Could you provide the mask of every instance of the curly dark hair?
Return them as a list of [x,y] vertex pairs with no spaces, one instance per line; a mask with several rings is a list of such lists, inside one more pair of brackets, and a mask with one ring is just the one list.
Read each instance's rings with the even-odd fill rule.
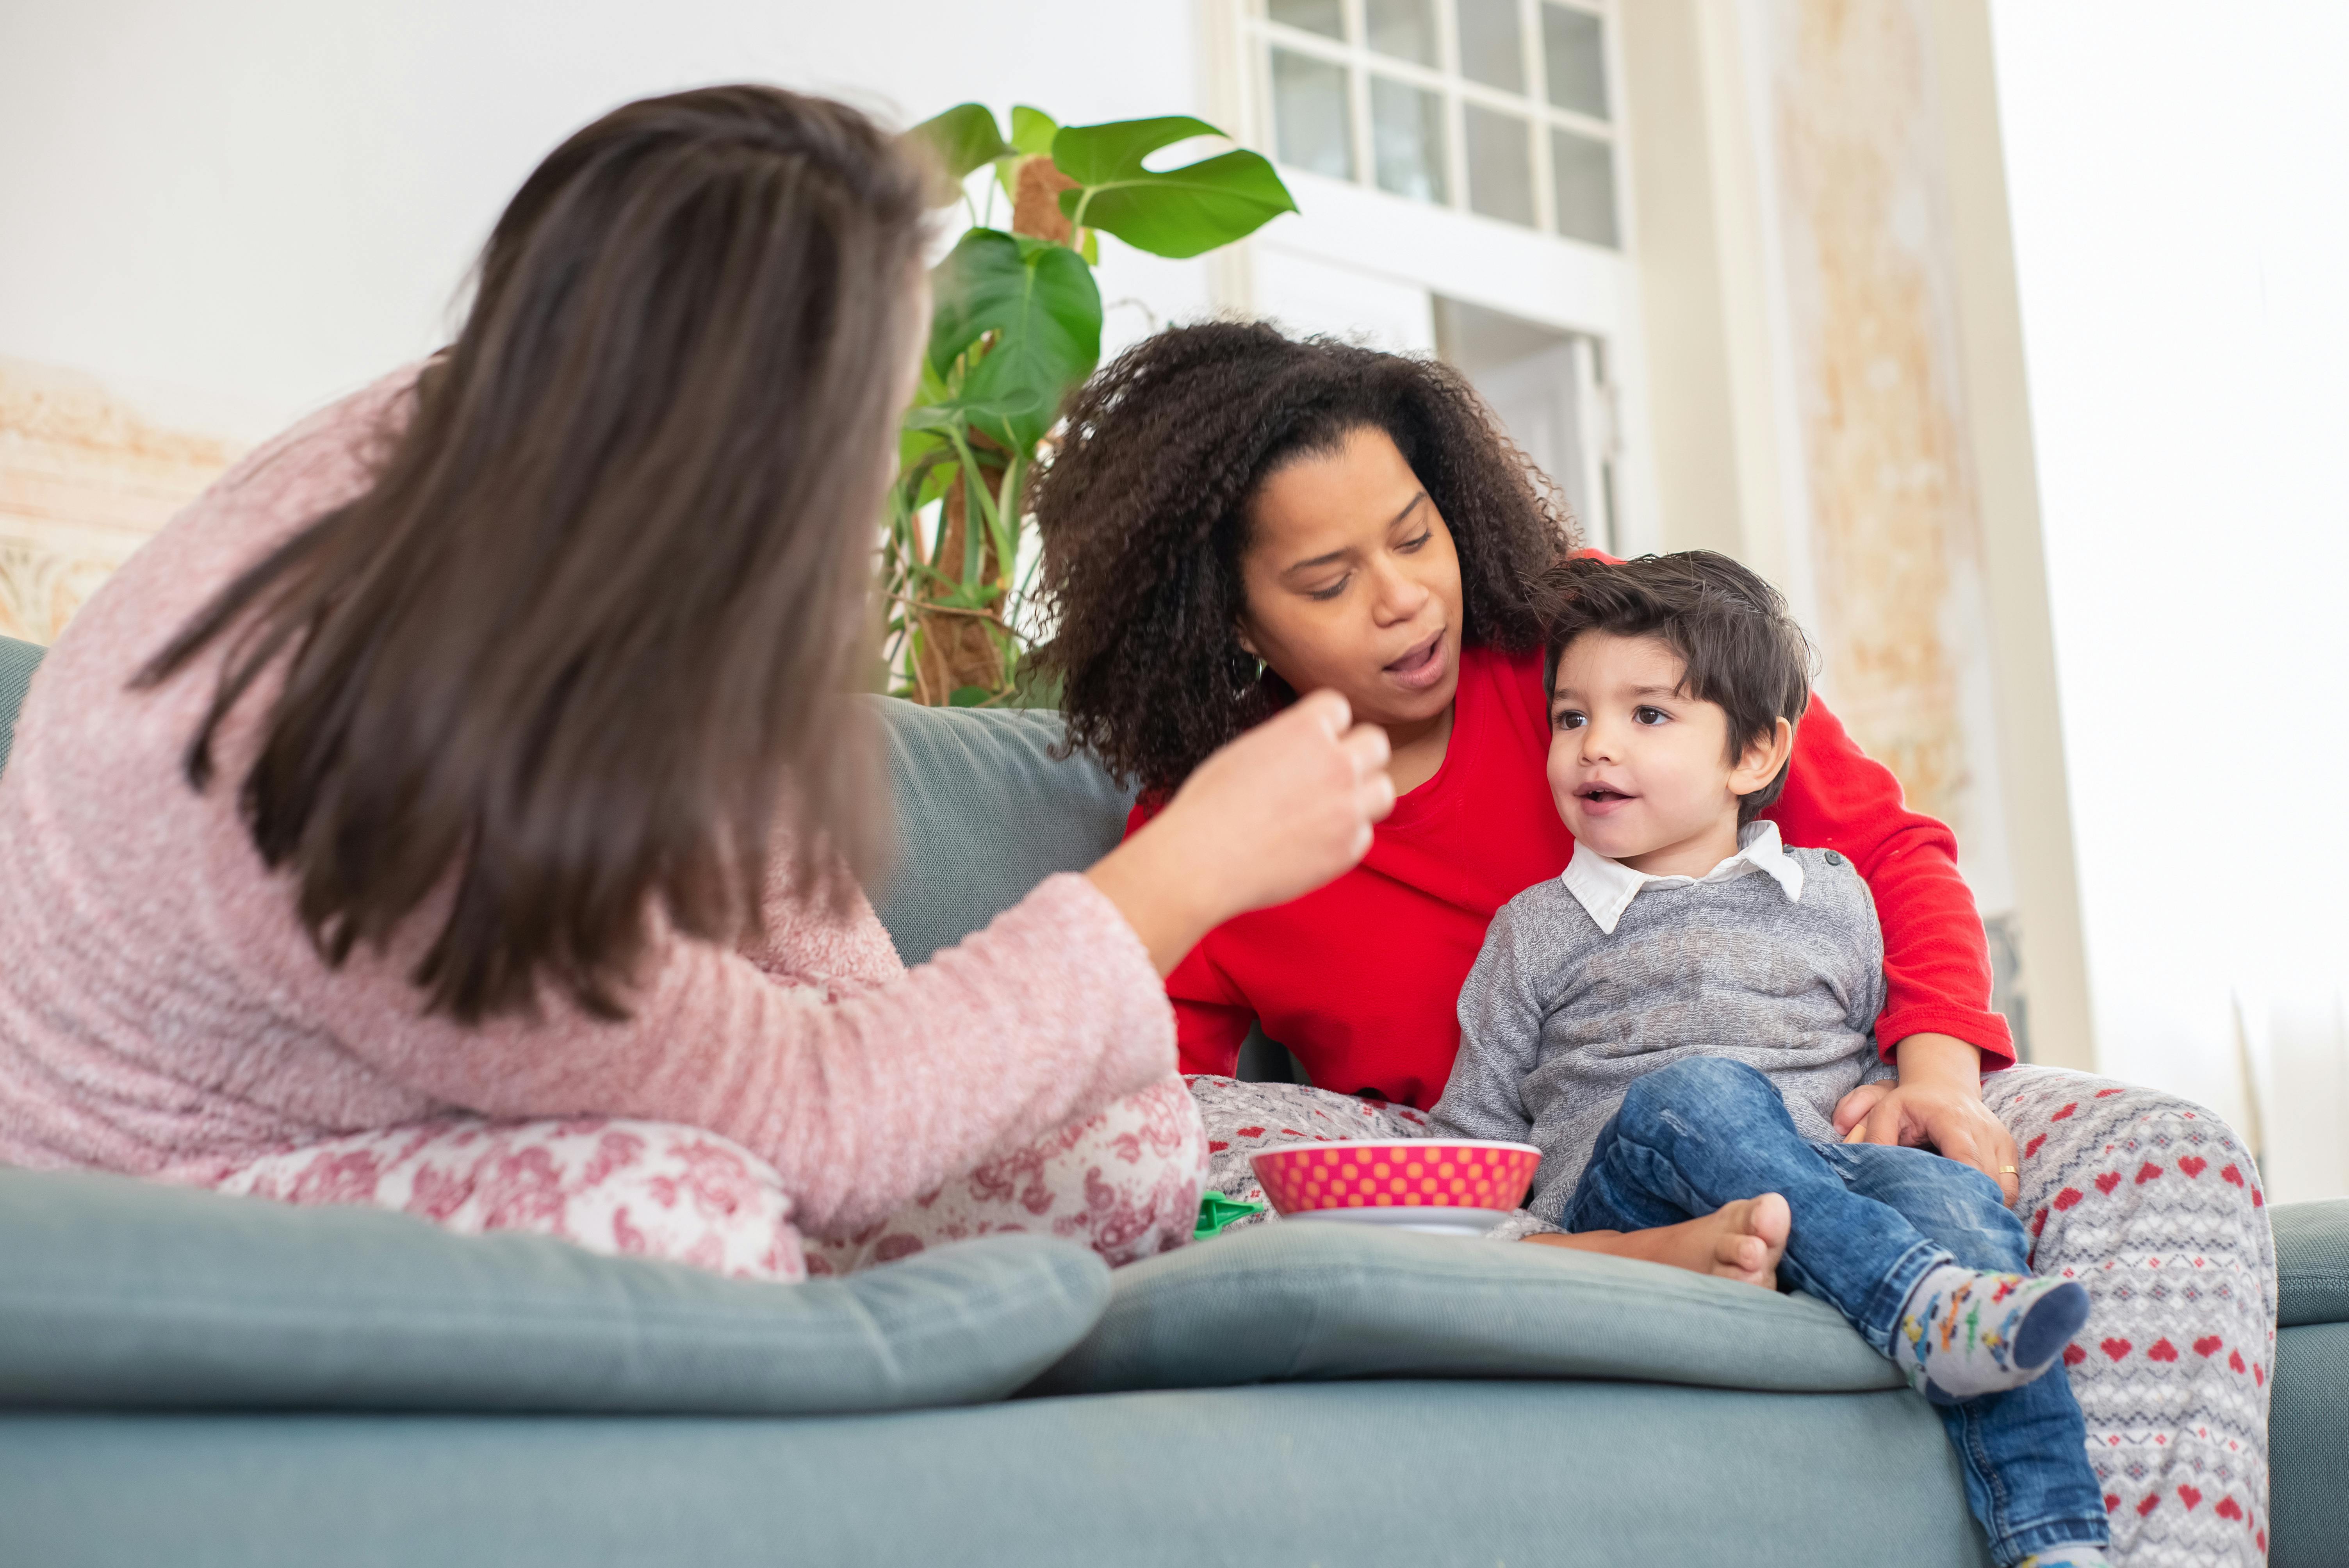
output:
[[1353,431],[1376,428],[1392,440],[1448,524],[1460,560],[1465,644],[1518,652],[1542,644],[1539,578],[1573,544],[1574,528],[1553,488],[1501,431],[1482,399],[1455,370],[1433,360],[1392,355],[1320,337],[1295,340],[1265,324],[1221,322],[1169,328],[1133,346],[1071,395],[1060,449],[1037,474],[1030,495],[1043,545],[1040,597],[1056,629],[1036,657],[1041,671],[1061,678],[1069,746],[1092,751],[1113,774],[1154,794],[1172,790],[1208,755],[1295,696],[1239,644],[1248,502],[1269,475],[1296,458],[1337,450]]

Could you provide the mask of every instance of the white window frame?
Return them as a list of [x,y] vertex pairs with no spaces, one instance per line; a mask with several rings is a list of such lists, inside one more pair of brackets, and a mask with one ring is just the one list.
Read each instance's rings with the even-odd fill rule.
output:
[[[1523,96],[1472,80],[1460,73],[1456,0],[1434,0],[1439,62],[1433,67],[1379,53],[1369,46],[1365,0],[1342,0],[1351,43],[1271,21],[1264,0],[1245,0],[1242,32],[1257,41],[1257,54],[1276,46],[1343,66],[1350,71],[1350,129],[1357,182],[1376,190],[1369,78],[1372,73],[1436,93],[1444,105],[1446,199],[1442,206],[1470,212],[1464,109],[1472,103],[1535,125],[1531,163],[1536,232],[1556,236],[1556,202],[1551,129],[1567,130],[1609,145],[1613,160],[1619,241],[1624,231],[1621,194],[1627,181],[1620,154],[1620,124],[1556,107],[1548,99],[1540,7],[1546,3],[1599,17],[1608,41],[1610,113],[1619,110],[1619,73],[1614,67],[1614,19],[1608,5],[1587,0],[1517,0],[1521,48],[1529,66],[1533,89]],[[1260,120],[1270,146],[1272,119],[1268,99]]]
[[[1235,139],[1277,160],[1269,50],[1276,46],[1347,67],[1355,179],[1347,181],[1280,165],[1299,206],[1217,263],[1215,294],[1222,308],[1254,315],[1278,304],[1255,297],[1250,252],[1271,251],[1422,289],[1602,343],[1607,385],[1577,387],[1595,399],[1585,422],[1591,450],[1611,466],[1612,546],[1620,552],[1659,548],[1660,528],[1646,465],[1644,357],[1637,272],[1637,237],[1618,0],[1564,0],[1602,18],[1608,72],[1608,122],[1548,104],[1537,0],[1517,0],[1534,96],[1517,96],[1459,77],[1454,0],[1435,0],[1440,67],[1432,69],[1370,50],[1363,0],[1344,0],[1350,39],[1345,42],[1269,21],[1265,0],[1201,0],[1208,108]],[[1389,192],[1376,186],[1369,114],[1370,71],[1445,96],[1446,201],[1440,205]],[[1472,102],[1534,121],[1535,229],[1469,211],[1464,107]],[[1618,245],[1601,246],[1556,234],[1549,130],[1553,126],[1607,141],[1613,156]]]

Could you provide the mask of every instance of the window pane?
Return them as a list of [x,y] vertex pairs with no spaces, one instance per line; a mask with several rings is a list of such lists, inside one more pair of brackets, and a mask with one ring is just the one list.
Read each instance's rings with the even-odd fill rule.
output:
[[1309,56],[1277,47],[1271,50],[1277,152],[1281,163],[1344,180],[1354,178],[1347,100],[1347,73],[1344,67]]
[[1344,38],[1343,0],[1269,0],[1268,15],[1271,21],[1339,39]]
[[1526,120],[1470,105],[1465,112],[1471,208],[1477,213],[1530,226],[1534,221],[1529,129]]
[[1542,8],[1545,57],[1549,101],[1555,106],[1603,119],[1608,118],[1601,19],[1597,15],[1546,2]]
[[1619,244],[1611,148],[1608,143],[1561,129],[1552,129],[1551,141],[1557,232],[1566,236],[1612,248]]
[[1474,81],[1521,94],[1527,90],[1517,0],[1456,0],[1462,75]]
[[1371,49],[1393,57],[1432,67],[1438,64],[1436,46],[1437,36],[1432,0],[1366,0],[1366,18]]
[[1371,77],[1371,102],[1376,182],[1382,190],[1442,205],[1446,200],[1443,98],[1440,95],[1374,75]]

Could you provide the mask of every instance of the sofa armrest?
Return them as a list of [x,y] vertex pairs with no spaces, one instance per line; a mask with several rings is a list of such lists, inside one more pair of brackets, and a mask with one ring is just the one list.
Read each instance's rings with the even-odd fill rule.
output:
[[2278,1268],[2278,1324],[2280,1327],[2324,1323],[2349,1323],[2349,1199],[2276,1205],[2271,1212]]

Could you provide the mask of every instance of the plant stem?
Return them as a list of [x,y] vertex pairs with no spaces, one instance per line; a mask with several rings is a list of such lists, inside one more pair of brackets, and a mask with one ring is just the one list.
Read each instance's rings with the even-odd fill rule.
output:
[[944,605],[934,602],[918,600],[901,593],[885,589],[882,595],[924,615],[931,614],[970,616],[984,619],[993,618],[989,608]]

